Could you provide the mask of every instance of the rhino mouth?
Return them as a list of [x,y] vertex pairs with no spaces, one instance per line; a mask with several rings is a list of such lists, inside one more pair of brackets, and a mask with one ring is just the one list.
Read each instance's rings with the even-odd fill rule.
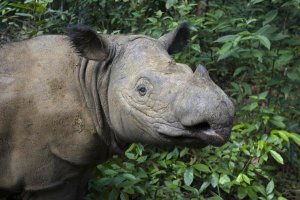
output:
[[192,127],[181,127],[183,128],[174,127],[166,125],[165,124],[160,126],[157,131],[160,137],[164,138],[166,140],[174,142],[178,145],[184,145],[191,144],[191,146],[200,146],[207,145],[220,146],[224,144],[227,140],[229,138],[225,135],[229,135],[231,128],[230,126],[226,127],[218,128],[213,128],[207,123],[201,123],[197,125]]

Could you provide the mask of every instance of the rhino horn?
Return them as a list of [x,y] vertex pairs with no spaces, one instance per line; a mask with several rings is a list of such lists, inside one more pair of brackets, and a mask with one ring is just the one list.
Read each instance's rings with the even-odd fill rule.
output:
[[71,44],[79,55],[90,60],[103,61],[108,59],[113,45],[108,39],[100,35],[99,35],[93,30],[89,27],[85,25],[77,25],[67,28],[68,35],[71,42]]
[[178,52],[180,51],[186,46],[188,38],[189,38],[189,28],[187,23],[182,23],[174,30],[160,37],[159,40],[168,52],[169,54],[173,54]]

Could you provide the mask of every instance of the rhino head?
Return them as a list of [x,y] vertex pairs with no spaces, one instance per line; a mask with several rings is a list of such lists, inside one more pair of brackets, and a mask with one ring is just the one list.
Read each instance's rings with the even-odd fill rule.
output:
[[164,35],[157,40],[143,35],[117,36],[111,36],[99,35],[88,27],[81,25],[69,28],[69,36],[72,44],[78,53],[87,60],[94,60],[100,69],[96,78],[98,80],[95,87],[97,91],[95,96],[99,97],[100,106],[95,106],[97,110],[94,114],[100,113],[97,121],[104,120],[113,131],[115,141],[126,144],[137,142],[162,146],[175,146],[202,147],[208,145],[218,146],[223,144],[229,139],[234,113],[234,108],[233,104],[226,94],[210,79],[208,72],[202,65],[198,65],[194,73],[188,65],[175,62],[169,55],[179,52],[186,45],[189,35],[187,24],[181,24],[174,30]]

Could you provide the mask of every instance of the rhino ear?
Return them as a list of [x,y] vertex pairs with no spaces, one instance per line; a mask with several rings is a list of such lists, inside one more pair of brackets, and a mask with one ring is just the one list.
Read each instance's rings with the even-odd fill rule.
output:
[[188,24],[186,23],[182,23],[174,30],[162,36],[158,39],[163,45],[165,47],[169,54],[173,54],[179,52],[186,46],[188,38],[189,38],[189,31]]
[[78,25],[71,27],[67,28],[68,35],[71,42],[71,44],[75,49],[77,53],[81,56],[91,60],[103,61],[107,59],[108,59],[110,51],[112,45],[110,41],[102,36],[97,34],[96,32],[89,27],[85,25]]

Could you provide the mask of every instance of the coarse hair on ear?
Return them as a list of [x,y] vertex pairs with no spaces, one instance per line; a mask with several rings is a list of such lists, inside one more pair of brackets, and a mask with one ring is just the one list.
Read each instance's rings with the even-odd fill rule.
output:
[[80,24],[77,25],[68,27],[67,29],[67,33],[72,46],[79,55],[87,59],[92,60],[103,61],[108,58],[110,50],[112,46],[111,42],[106,38],[105,37],[98,34],[88,26]]
[[182,23],[174,30],[162,36],[158,39],[164,47],[165,47],[169,54],[172,54],[180,52],[187,44],[187,42],[189,38],[190,33],[188,24],[186,23]]

